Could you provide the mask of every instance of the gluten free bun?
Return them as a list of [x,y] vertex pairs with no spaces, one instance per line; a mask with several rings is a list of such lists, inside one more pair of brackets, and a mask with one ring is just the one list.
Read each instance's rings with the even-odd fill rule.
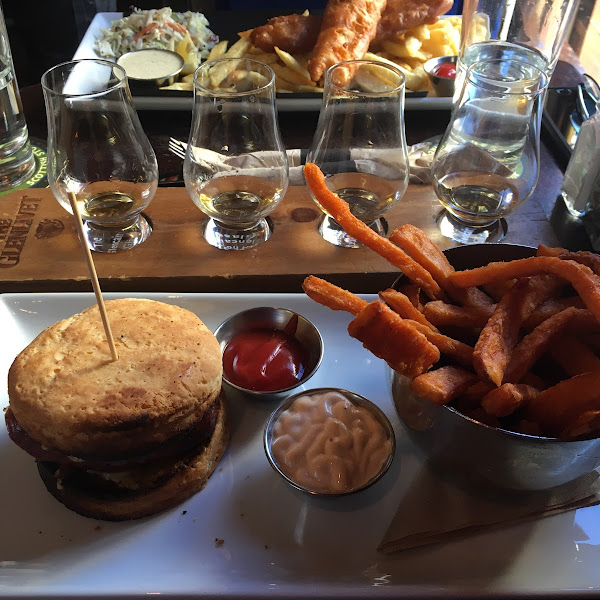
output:
[[14,441],[38,459],[38,468],[47,487],[61,502],[80,513],[101,519],[126,519],[146,516],[178,503],[201,489],[223,454],[228,440],[227,412],[220,395],[222,370],[221,350],[213,334],[195,314],[180,307],[149,300],[128,298],[106,302],[106,309],[120,359],[112,362],[98,308],[94,306],[49,327],[18,355],[10,368],[8,381],[10,405],[6,417],[9,433]]

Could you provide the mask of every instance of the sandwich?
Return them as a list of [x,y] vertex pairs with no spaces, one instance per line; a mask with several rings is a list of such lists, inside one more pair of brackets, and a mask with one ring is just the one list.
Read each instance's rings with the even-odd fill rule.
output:
[[179,504],[203,488],[225,452],[229,432],[226,406],[221,395],[222,363],[220,347],[214,335],[195,314],[180,307],[150,300],[129,298],[109,301],[105,304],[119,358],[112,361],[97,305],[47,328],[17,356],[10,368],[8,378],[9,405],[5,417],[10,439],[36,459],[38,471],[47,489],[68,508],[88,517],[107,520],[124,520],[145,517]]

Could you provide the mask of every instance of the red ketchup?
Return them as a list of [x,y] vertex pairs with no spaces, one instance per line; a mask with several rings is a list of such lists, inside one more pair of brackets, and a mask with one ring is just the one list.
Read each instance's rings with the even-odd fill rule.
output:
[[456,64],[451,62],[440,63],[433,71],[433,74],[440,77],[451,78],[451,79],[455,78],[456,74]]
[[223,354],[223,367],[225,376],[228,381],[240,387],[256,391],[273,391],[286,388],[295,384],[302,378],[305,368],[306,358],[304,349],[294,337],[284,331],[272,329],[253,329],[233,337],[226,347]]

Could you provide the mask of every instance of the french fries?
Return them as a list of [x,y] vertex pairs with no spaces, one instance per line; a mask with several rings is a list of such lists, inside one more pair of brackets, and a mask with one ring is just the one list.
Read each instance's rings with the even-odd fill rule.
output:
[[[524,434],[565,439],[600,434],[600,277],[592,270],[597,262],[593,254],[540,247],[537,256],[457,272],[441,252],[422,231],[410,225],[399,226],[389,237],[398,243],[394,252],[389,248],[388,241],[362,229],[350,218],[348,205],[324,186],[317,167],[308,163],[305,168],[306,180],[317,201],[358,241],[379,253],[402,270],[406,279],[395,288],[381,291],[378,300],[369,303],[332,284],[310,275],[302,286],[311,298],[335,310],[344,310],[355,316],[348,328],[349,333],[399,374],[410,378],[413,393],[436,404],[449,404],[462,413],[485,424]],[[494,293],[501,294],[495,302],[479,287],[494,283]],[[440,292],[447,292],[451,300],[435,299]],[[439,285],[439,291],[431,287],[430,280]],[[458,290],[470,291],[464,294],[451,294]]]
[[[423,66],[428,59],[438,56],[454,55],[458,53],[462,21],[460,16],[451,16],[439,20],[432,24],[421,25],[408,31],[396,42],[385,42],[383,50],[376,52],[367,52],[363,58],[398,67],[402,71],[406,79],[406,91],[424,92],[430,89],[429,79]],[[249,38],[250,30],[238,33],[238,39],[232,44],[227,40],[222,40],[211,49],[206,61],[222,58],[251,58],[269,65],[276,73],[276,89],[280,92],[322,92],[323,88],[311,80],[306,65],[310,55],[293,55],[275,46],[274,52],[265,52],[251,44]],[[224,83],[236,67],[224,65],[210,74],[211,84],[215,87],[224,87],[231,84],[232,79]],[[160,89],[192,91],[193,87],[193,77],[183,79]],[[386,77],[387,71],[374,69],[370,75],[373,79],[373,88],[378,89],[376,82]]]

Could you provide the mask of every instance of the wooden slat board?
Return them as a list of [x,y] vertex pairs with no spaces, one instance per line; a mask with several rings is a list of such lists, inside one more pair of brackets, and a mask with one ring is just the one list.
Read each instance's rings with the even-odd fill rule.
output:
[[[272,215],[274,231],[270,240],[256,248],[240,252],[217,250],[206,243],[201,234],[201,224],[205,216],[194,206],[185,188],[159,188],[146,213],[153,223],[154,231],[147,241],[132,250],[115,254],[93,254],[102,289],[106,291],[238,292],[299,292],[301,282],[307,274],[326,275],[329,280],[357,292],[374,292],[394,281],[398,271],[369,249],[341,249],[322,240],[316,229],[321,215],[305,187],[292,187]],[[79,246],[72,217],[58,204],[48,188],[14,192],[0,199],[0,292],[85,291],[91,290],[83,254]],[[454,244],[439,234],[435,221],[440,205],[430,185],[410,185],[402,201],[387,214],[390,230],[402,223],[412,223],[422,228],[444,249]],[[557,241],[547,220],[537,201],[531,200],[508,220],[509,232],[503,242],[530,245],[541,243],[556,245]]]

